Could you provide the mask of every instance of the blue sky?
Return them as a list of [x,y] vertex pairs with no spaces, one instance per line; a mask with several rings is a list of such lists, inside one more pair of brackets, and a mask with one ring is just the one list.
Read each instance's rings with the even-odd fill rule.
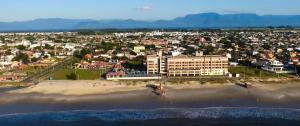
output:
[[170,19],[188,14],[208,12],[229,13],[256,13],[262,15],[268,14],[285,15],[300,15],[300,0],[0,0],[0,21],[17,21],[30,20],[40,18],[60,18],[83,19],[130,19],[147,20],[166,19]]

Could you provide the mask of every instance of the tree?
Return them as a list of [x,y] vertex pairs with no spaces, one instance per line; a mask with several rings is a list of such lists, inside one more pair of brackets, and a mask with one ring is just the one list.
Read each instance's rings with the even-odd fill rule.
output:
[[96,45],[96,49],[102,49],[106,52],[105,53],[109,50],[110,50],[114,49],[115,45],[114,43],[110,42],[101,42],[100,45]]
[[186,49],[184,52],[185,55],[193,55],[197,50],[193,47],[187,46],[185,47]]
[[135,43],[128,43],[128,48],[132,49],[137,45]]
[[143,62],[145,59],[145,57],[143,56],[139,56],[134,59],[132,60],[127,60],[127,61],[124,65],[126,68],[133,69],[141,71],[145,71],[147,68],[146,67],[143,63]]
[[214,51],[214,47],[210,45],[206,47],[204,53],[206,55],[211,55]]
[[32,59],[31,57],[31,62],[37,62],[39,59],[35,57],[33,57]]
[[5,51],[5,55],[11,55],[12,54],[11,49],[8,49]]
[[146,45],[145,48],[149,50],[154,49],[157,47],[154,45]]
[[45,44],[45,48],[44,46],[45,49],[54,50],[54,46],[48,45],[50,44]]
[[224,44],[223,46],[225,49],[232,48],[233,48],[232,43],[232,42],[226,39],[222,39],[220,42]]
[[119,53],[123,52],[122,51],[122,49],[119,45],[115,50],[116,54]]
[[130,55],[136,55],[138,54],[131,50],[129,51]]
[[79,50],[75,50],[77,51],[74,51],[73,56],[81,59],[82,58],[83,58],[81,55],[80,51]]
[[92,50],[83,48],[83,49],[79,51],[79,50],[74,51],[73,56],[81,59],[85,57],[84,56],[88,54],[92,54]]
[[83,57],[87,54],[91,54],[93,52],[89,49],[87,49],[83,48],[80,52],[81,57]]
[[18,45],[16,48],[22,51],[25,50],[26,50],[27,47],[23,45]]
[[0,41],[2,41],[2,43],[5,43],[5,38],[4,37],[0,37]]
[[211,41],[211,38],[209,37],[204,37],[206,41]]
[[25,38],[25,39],[29,40],[31,42],[35,41],[35,37],[30,35]]
[[270,44],[266,43],[265,43],[261,46],[265,49],[268,50],[272,48]]
[[22,63],[27,64],[31,61],[29,61],[29,56],[27,54],[21,53],[19,53],[11,60],[16,61],[22,61]]
[[48,55],[44,55],[43,58],[46,59],[50,57]]

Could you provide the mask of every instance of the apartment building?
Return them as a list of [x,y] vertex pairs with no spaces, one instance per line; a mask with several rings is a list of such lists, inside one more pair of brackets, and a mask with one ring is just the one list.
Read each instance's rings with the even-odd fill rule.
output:
[[228,58],[224,56],[214,55],[204,55],[191,57],[187,56],[163,56],[159,55],[157,56],[153,55],[147,57],[147,73],[150,74],[159,74],[166,75],[170,77],[185,76],[192,76],[213,75],[224,75],[228,73]]
[[152,75],[157,74],[159,74],[159,65],[160,67],[159,62],[160,62],[159,60],[159,56],[153,55],[149,55],[151,56],[147,56],[147,74],[154,74]]
[[224,74],[228,73],[228,57],[218,56],[213,55],[215,56],[209,55],[211,56],[206,55],[208,56],[189,57],[185,56],[175,57],[169,57],[167,60],[167,75],[171,77],[172,75],[173,77],[180,76],[192,76],[211,75],[226,75]]

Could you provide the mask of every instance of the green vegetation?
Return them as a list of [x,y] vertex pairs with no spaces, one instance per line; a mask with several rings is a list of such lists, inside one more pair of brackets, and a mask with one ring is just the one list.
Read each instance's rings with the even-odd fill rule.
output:
[[83,49],[79,51],[80,50],[76,50],[73,55],[75,55],[73,56],[80,59],[85,58],[83,57],[87,54],[91,54],[92,52],[92,50],[84,48]]
[[34,36],[30,35],[28,35],[28,37],[27,35],[25,39],[29,40],[31,42],[35,41],[36,39]]
[[37,62],[39,59],[35,57],[33,57],[32,59],[31,57],[31,62]]
[[31,61],[29,61],[29,56],[27,54],[21,53],[19,53],[11,60],[16,61],[22,61],[22,63],[27,64]]
[[60,70],[59,70],[52,74],[51,77],[55,80],[95,80],[100,78],[105,72],[105,70],[91,70],[87,69],[89,70],[78,69],[74,70],[76,69],[62,69]]
[[55,48],[55,47],[48,44],[45,44],[44,49],[54,50]]
[[11,50],[12,49],[8,49],[5,51],[5,55],[12,55]]
[[114,43],[110,42],[101,42],[100,45],[97,45],[96,49],[103,49],[105,53],[110,50],[114,49],[115,45]]
[[185,45],[186,50],[184,52],[185,55],[192,55],[197,51],[194,47],[186,46]]
[[77,80],[78,78],[77,74],[73,72],[71,74],[67,75],[66,76],[67,79],[70,80]]
[[136,57],[135,59],[131,60],[126,60],[128,61],[124,64],[125,68],[127,68],[136,70],[145,71],[147,69],[145,65],[143,63],[145,59],[145,57],[141,56]]
[[128,48],[131,49],[132,49],[136,46],[138,45],[134,43],[128,43]]
[[145,48],[149,50],[153,50],[157,47],[154,45],[146,45]]
[[21,82],[0,82],[0,86],[13,86],[15,88],[22,88],[30,86],[30,84]]
[[215,51],[214,47],[210,45],[208,46],[206,46],[204,52],[205,55],[212,55]]
[[23,51],[27,49],[27,47],[23,45],[18,45],[16,48]]
[[78,33],[80,35],[96,35],[96,31],[90,30],[79,30]]
[[241,75],[241,77],[259,77],[263,78],[278,77],[289,77],[292,75],[286,74],[279,74],[273,73],[258,69],[250,67],[239,66],[237,67],[230,67],[229,70],[230,73],[237,73]]

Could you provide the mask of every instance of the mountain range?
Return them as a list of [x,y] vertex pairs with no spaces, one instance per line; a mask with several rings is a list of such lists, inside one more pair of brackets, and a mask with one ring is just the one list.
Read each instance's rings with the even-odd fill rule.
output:
[[33,31],[56,30],[67,30],[90,29],[109,29],[113,28],[118,29],[143,28],[206,28],[234,28],[257,27],[266,27],[271,26],[275,27],[282,26],[287,26],[300,27],[300,15],[268,15],[246,14],[247,13],[239,14],[228,14],[206,13],[202,13],[196,14],[187,15],[183,17],[180,17],[170,20],[143,21],[127,19],[129,20],[103,20],[81,19],[64,19],[60,18],[38,19],[29,21],[9,22],[0,22],[0,31]]

